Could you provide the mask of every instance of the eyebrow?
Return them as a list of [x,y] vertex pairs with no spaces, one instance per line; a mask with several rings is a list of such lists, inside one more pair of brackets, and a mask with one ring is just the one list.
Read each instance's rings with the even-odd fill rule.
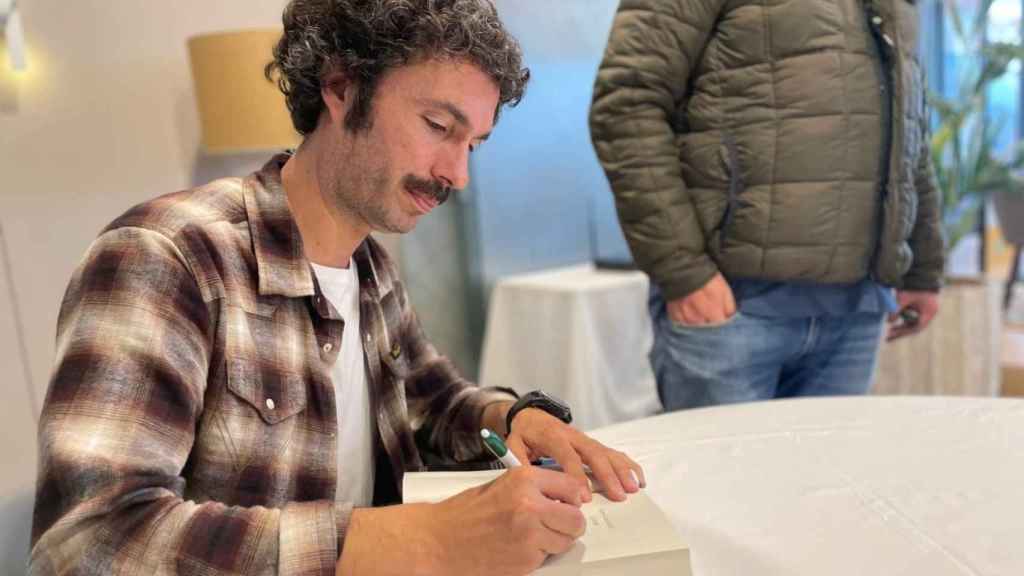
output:
[[[467,128],[470,124],[468,118],[465,113],[456,106],[450,102],[446,101],[422,98],[417,101],[430,107],[437,108],[445,111],[451,115],[456,122]],[[488,132],[476,138],[477,140],[486,141],[492,133]]]

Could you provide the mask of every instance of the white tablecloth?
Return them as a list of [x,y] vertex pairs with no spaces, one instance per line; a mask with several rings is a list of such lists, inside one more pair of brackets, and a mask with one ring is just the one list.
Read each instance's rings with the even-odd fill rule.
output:
[[585,265],[532,274],[509,277],[498,282],[491,296],[481,364],[480,383],[486,386],[506,386],[521,392],[542,389],[563,399],[572,407],[576,426],[584,430],[646,416],[659,411],[660,407],[648,356],[653,340],[649,316],[646,309],[647,277],[640,272],[600,271]]
[[689,541],[694,575],[781,576],[861,575],[910,576],[1024,576],[1024,400],[929,397],[857,397],[763,402],[673,413],[596,430],[593,436],[634,456],[645,468],[651,497],[662,506]]

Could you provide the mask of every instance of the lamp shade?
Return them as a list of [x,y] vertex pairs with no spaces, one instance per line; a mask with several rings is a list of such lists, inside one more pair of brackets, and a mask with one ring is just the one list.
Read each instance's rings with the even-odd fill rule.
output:
[[282,34],[281,29],[260,29],[200,35],[188,39],[189,53],[202,130],[202,144],[205,151],[212,154],[227,154],[280,149],[296,146],[300,140],[291,123],[284,97],[272,82],[267,81],[263,73],[264,67],[271,58],[272,49]]

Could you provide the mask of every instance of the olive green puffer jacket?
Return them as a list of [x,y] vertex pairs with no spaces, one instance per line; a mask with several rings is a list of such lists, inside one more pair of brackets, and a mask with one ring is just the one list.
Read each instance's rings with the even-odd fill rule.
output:
[[729,278],[836,283],[854,282],[869,276],[884,284],[915,290],[939,290],[944,260],[939,201],[928,151],[923,75],[917,56],[918,10],[911,0],[621,0],[596,82],[590,119],[593,142],[614,191],[620,220],[636,261],[671,300],[698,290],[719,270]]

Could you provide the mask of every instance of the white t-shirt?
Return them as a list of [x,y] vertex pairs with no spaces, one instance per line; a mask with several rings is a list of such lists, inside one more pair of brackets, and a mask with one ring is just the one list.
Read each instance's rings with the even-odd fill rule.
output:
[[374,418],[372,418],[361,340],[359,306],[359,286],[357,268],[354,261],[350,261],[348,268],[334,268],[312,264],[322,292],[344,320],[341,348],[330,373],[335,388],[338,426],[337,477],[336,501],[351,502],[357,507],[370,506],[372,502],[374,479],[373,435]]

